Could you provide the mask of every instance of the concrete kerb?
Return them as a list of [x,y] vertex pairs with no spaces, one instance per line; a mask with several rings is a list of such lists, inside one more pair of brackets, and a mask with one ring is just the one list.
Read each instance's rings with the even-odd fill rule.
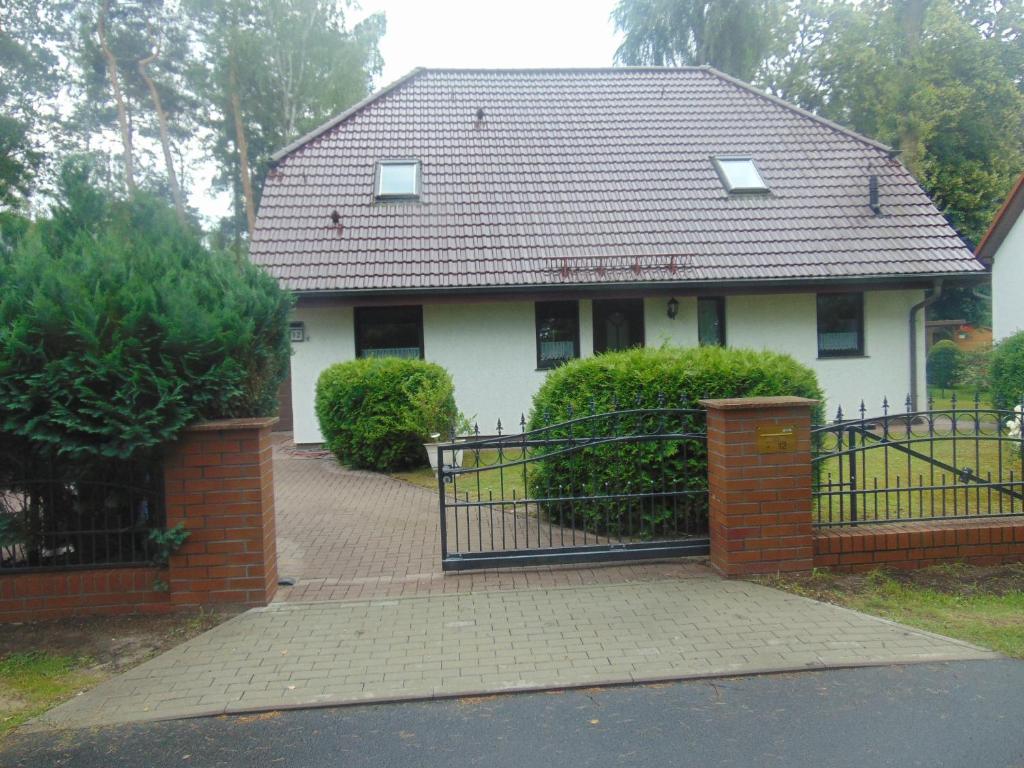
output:
[[[371,694],[361,697],[326,697],[317,701],[261,705],[212,707],[193,711],[186,714],[156,714],[135,718],[134,723],[157,722],[286,711],[439,701],[560,691],[620,687],[632,685],[652,685],[705,680],[724,680],[803,672],[815,673],[831,670],[872,668],[963,661],[959,655],[937,656],[928,658],[890,661],[839,662],[759,668],[730,672],[697,673],[663,676],[641,676],[615,677],[582,683],[557,683],[498,688],[469,689],[449,692],[435,690],[428,694],[392,695],[376,696]],[[89,725],[62,727],[41,722],[37,719],[24,724],[17,730],[24,733],[108,728],[114,725]],[[992,660],[1007,657],[992,652]],[[946,640],[947,638],[923,632],[924,634]],[[969,661],[983,662],[990,659],[974,659]]]

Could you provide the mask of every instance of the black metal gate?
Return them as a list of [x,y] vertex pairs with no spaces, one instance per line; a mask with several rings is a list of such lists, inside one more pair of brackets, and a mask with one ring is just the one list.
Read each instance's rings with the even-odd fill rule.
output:
[[482,436],[437,446],[442,569],[457,570],[579,562],[644,559],[707,554],[709,550],[705,412],[693,409],[634,409],[587,415],[527,431],[521,419],[522,433],[505,435]]

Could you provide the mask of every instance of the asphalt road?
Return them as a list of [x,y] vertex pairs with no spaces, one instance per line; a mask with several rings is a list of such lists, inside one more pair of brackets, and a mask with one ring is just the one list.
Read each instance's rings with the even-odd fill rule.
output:
[[63,766],[90,768],[188,766],[358,768],[485,766],[492,768],[608,766],[690,766],[876,768],[881,766],[978,768],[1024,766],[1024,662],[1001,660],[843,670],[458,700],[309,710],[167,722],[55,734],[17,734],[0,749],[0,766],[7,768]]

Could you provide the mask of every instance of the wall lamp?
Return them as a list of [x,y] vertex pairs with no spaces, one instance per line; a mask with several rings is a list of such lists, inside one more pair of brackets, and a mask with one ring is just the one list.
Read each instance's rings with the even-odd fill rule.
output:
[[679,306],[678,300],[674,298],[670,298],[667,304],[667,315],[669,319],[674,319],[677,317]]

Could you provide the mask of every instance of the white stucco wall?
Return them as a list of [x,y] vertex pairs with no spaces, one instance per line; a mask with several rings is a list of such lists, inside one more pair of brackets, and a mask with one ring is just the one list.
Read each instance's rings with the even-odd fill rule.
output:
[[993,310],[993,340],[998,341],[1020,331],[1024,331],[1024,216],[1020,216],[993,257],[992,278]]
[[[424,307],[424,353],[426,359],[439,363],[450,372],[455,383],[459,409],[479,425],[482,432],[492,433],[500,417],[504,429],[518,433],[520,414],[528,408],[530,395],[540,386],[547,371],[536,371],[535,313],[533,302],[428,305]],[[584,334],[581,327],[581,347]]]
[[[907,319],[910,307],[924,297],[919,291],[877,291],[865,293],[865,357],[817,360],[815,294],[787,294],[728,296],[726,300],[726,330],[728,345],[786,352],[815,369],[825,390],[830,416],[840,403],[848,413],[864,398],[870,410],[877,411],[884,395],[901,408],[908,389]],[[547,373],[536,369],[535,314],[532,300],[457,304],[428,304],[424,306],[424,347],[426,359],[442,364],[453,376],[459,408],[478,422],[482,431],[492,431],[500,417],[504,428],[517,432],[521,414],[528,412],[532,396]],[[293,345],[292,376],[295,441],[299,443],[316,443],[322,440],[312,407],[316,380],[325,366],[354,357],[353,309],[346,307],[296,309],[295,318],[306,323],[307,341]],[[697,303],[694,297],[679,297],[679,313],[673,321],[666,316],[667,297],[645,298],[645,334],[648,347],[665,343],[691,347],[697,343]],[[591,301],[580,301],[580,355],[591,356],[593,347]],[[924,324],[919,320],[919,397],[924,393]]]
[[[858,408],[862,398],[869,413],[879,413],[884,396],[899,411],[903,410],[909,387],[908,319],[910,308],[924,298],[924,291],[866,291],[864,303],[864,357],[818,358],[816,331],[816,296],[812,294],[729,296],[726,301],[727,340],[730,346],[785,352],[814,369],[825,392],[827,413],[832,418],[840,405],[849,416]],[[918,398],[925,397],[925,373],[923,311],[918,318]]]
[[333,307],[299,308],[294,312],[293,320],[305,322],[306,341],[292,344],[291,374],[294,440],[298,443],[321,443],[322,439],[314,410],[315,385],[320,373],[333,363],[353,359],[355,354],[354,313],[352,307]]

